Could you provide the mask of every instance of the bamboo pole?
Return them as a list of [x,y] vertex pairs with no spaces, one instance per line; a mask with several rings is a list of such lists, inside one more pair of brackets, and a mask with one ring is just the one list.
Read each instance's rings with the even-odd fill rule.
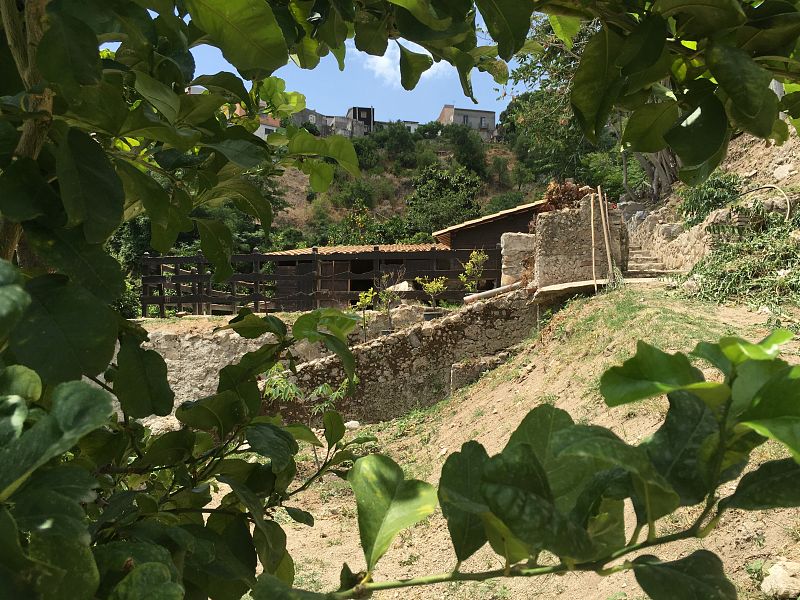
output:
[[594,216],[595,195],[591,193],[590,198],[591,244],[592,268],[592,276],[594,291],[596,294],[598,289],[597,285],[596,270],[596,261],[595,238],[595,214]]
[[606,204],[606,200],[603,195],[601,187],[598,186],[599,204],[604,237],[608,266],[607,280],[610,284],[614,279],[613,264],[609,239],[609,232],[607,226],[607,222],[608,220],[607,215],[604,210],[604,204]]

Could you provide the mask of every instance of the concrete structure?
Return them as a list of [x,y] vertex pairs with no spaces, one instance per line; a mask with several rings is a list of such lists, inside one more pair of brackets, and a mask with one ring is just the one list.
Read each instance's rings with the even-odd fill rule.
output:
[[367,132],[366,125],[361,121],[344,116],[327,116],[327,124],[329,132],[324,135],[340,135],[346,137],[363,137]]
[[312,109],[306,108],[292,115],[291,119],[294,124],[299,127],[306,123],[309,123],[313,125],[318,129],[320,136],[324,137],[332,134],[333,133],[329,125],[329,117]]
[[459,124],[468,126],[478,132],[486,142],[494,138],[496,130],[496,115],[494,111],[490,111],[475,109],[456,108],[453,104],[448,104],[443,107],[437,120],[444,125]]
[[347,118],[363,123],[365,135],[371,133],[375,127],[375,111],[374,107],[350,107],[347,112]]

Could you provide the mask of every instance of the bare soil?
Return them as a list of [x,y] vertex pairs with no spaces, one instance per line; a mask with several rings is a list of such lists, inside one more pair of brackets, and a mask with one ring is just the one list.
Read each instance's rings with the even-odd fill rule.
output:
[[[467,440],[476,439],[492,454],[500,451],[513,430],[529,410],[542,403],[550,403],[569,412],[577,422],[607,426],[632,444],[655,432],[667,412],[664,398],[609,410],[599,396],[599,377],[604,370],[632,355],[638,338],[670,351],[691,349],[696,341],[732,334],[755,340],[767,334],[766,315],[736,307],[722,307],[679,299],[664,289],[633,289],[629,287],[591,299],[578,299],[555,315],[539,336],[524,343],[515,357],[471,386],[432,407],[417,410],[400,419],[361,428],[356,434],[371,433],[378,437],[376,450],[389,455],[403,467],[407,477],[421,478],[435,484],[445,458]],[[324,592],[337,588],[341,565],[346,562],[355,572],[365,567],[359,543],[355,502],[346,482],[330,475],[299,498],[297,505],[315,515],[313,529],[285,519],[290,549],[297,571],[295,586]],[[656,552],[663,559],[675,559],[702,547],[718,553],[724,562],[726,572],[739,589],[740,599],[762,598],[756,582],[762,567],[778,557],[800,560],[800,510],[784,510],[765,513],[727,512],[714,533],[704,540],[675,543]],[[621,573],[606,577],[583,573],[530,579],[505,579],[488,582],[448,584],[375,593],[376,599],[482,599],[583,598],[601,600],[630,600],[645,597],[630,574]],[[402,578],[450,571],[456,564],[445,522],[439,510],[433,517],[400,534],[376,569],[376,579]],[[463,571],[502,567],[502,562],[487,546],[461,566]],[[688,510],[658,522],[659,534],[675,531],[689,523],[694,511]],[[767,443],[753,453],[758,463],[782,456],[779,447]],[[302,451],[299,471],[310,472],[314,464],[309,450]],[[800,363],[800,343],[787,346],[785,359]]]

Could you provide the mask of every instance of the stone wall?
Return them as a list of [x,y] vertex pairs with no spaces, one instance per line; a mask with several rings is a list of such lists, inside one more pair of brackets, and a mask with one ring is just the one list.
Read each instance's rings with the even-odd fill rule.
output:
[[[237,360],[245,353],[256,349],[269,340],[269,335],[256,339],[244,339],[231,330],[216,331],[196,329],[187,333],[176,333],[166,329],[158,329],[158,322],[150,324],[148,347],[157,350],[165,359],[168,369],[168,379],[176,396],[175,405],[187,400],[192,400],[212,394],[216,391],[219,369]],[[402,305],[392,311],[394,328],[398,330],[422,321],[423,306],[416,305]],[[293,349],[300,362],[310,361],[329,355],[324,346],[303,341],[298,343]],[[381,331],[389,327],[384,313],[368,311],[367,339],[379,338]],[[359,325],[350,336],[350,343],[355,345],[363,341],[363,330]]]
[[[551,285],[592,279],[591,208],[589,200],[585,199],[580,202],[579,208],[547,212],[538,215],[536,223],[536,235],[534,263],[534,282],[539,288]],[[610,225],[610,243],[612,258],[616,267],[623,271],[627,269],[628,253],[628,231],[619,209],[609,209],[608,214]],[[608,276],[608,264],[604,236],[598,207],[595,203],[595,260],[596,276],[599,280]]]
[[[450,390],[451,366],[464,360],[496,354],[521,341],[536,331],[539,312],[538,302],[525,289],[468,305],[448,316],[412,327],[353,348],[359,383],[353,396],[339,403],[336,407],[349,419],[376,421],[398,417],[415,408],[429,406],[447,396]],[[345,379],[338,357],[330,356],[299,365],[296,382],[303,390],[311,390],[325,382],[336,383]],[[308,407],[296,404],[281,407],[281,412],[295,419],[307,417]]]
[[521,281],[530,270],[533,264],[533,258],[535,250],[536,234],[516,233],[504,233],[501,237],[502,271],[501,285],[509,285]]

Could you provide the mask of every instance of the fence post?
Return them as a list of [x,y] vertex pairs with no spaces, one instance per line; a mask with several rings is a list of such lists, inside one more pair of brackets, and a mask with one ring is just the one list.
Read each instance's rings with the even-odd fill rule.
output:
[[150,265],[145,261],[150,256],[149,252],[145,252],[140,260],[140,264],[143,283],[141,289],[140,298],[142,318],[147,318],[147,311],[149,304],[144,298],[148,295],[149,285],[144,283],[144,279],[149,273]]
[[252,249],[252,270],[254,282],[253,286],[254,304],[254,312],[259,313],[260,303],[260,261],[258,257],[260,250],[256,247]]
[[320,265],[318,257],[318,248],[314,245],[312,248],[312,276],[313,280],[312,285],[313,301],[315,309],[320,308],[320,299],[319,294],[321,281],[320,280],[321,276]]

